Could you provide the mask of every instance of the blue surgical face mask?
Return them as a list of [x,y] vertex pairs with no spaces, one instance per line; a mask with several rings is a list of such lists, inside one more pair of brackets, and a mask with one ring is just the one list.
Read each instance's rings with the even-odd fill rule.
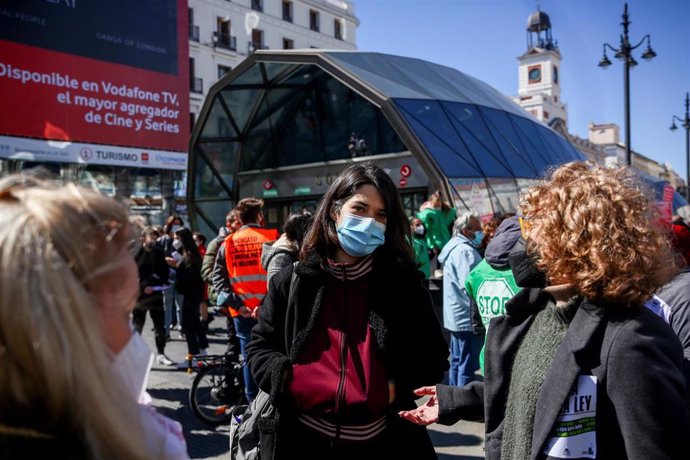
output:
[[480,229],[480,231],[475,232],[475,237],[474,235],[473,243],[475,246],[479,246],[483,238],[483,233]]
[[337,229],[337,234],[342,249],[348,254],[354,257],[363,257],[373,252],[376,248],[384,243],[385,239],[385,230],[386,226],[372,218],[361,217],[345,213]]

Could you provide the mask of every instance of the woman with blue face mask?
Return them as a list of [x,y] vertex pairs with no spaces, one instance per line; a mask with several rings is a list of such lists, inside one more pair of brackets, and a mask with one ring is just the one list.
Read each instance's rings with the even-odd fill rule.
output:
[[262,458],[355,458],[359,460],[379,458],[435,458],[433,447],[424,428],[402,423],[396,414],[400,409],[415,407],[413,390],[417,382],[438,382],[448,367],[448,351],[420,272],[416,268],[410,243],[410,226],[403,211],[396,188],[389,176],[373,162],[351,164],[333,183],[322,199],[301,249],[300,261],[273,277],[248,349],[249,363],[258,386],[270,395],[279,415],[275,432],[261,434]]

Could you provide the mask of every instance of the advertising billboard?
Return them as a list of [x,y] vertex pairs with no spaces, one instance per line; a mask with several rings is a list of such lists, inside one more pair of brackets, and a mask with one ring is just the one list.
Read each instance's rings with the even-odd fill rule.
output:
[[[187,152],[189,136],[188,4],[186,0],[16,0],[0,1],[0,143],[5,146],[0,152],[3,157],[13,157],[15,146],[23,145],[26,154],[26,138],[51,140],[50,150],[77,143],[63,161],[76,157],[74,152],[87,148],[94,152],[112,152],[106,146],[131,147],[139,160],[146,151],[165,152]],[[114,159],[122,157],[131,160],[133,155],[94,154],[89,159],[96,163],[112,164]],[[78,157],[79,162],[86,161],[83,154]]]

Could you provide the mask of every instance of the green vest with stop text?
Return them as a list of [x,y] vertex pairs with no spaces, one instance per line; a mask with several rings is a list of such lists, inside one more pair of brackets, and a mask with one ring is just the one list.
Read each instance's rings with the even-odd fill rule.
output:
[[[476,303],[478,307],[482,322],[488,335],[489,323],[492,318],[505,315],[505,303],[522,289],[516,285],[511,269],[509,267],[498,269],[493,268],[484,258],[469,274],[465,283],[465,287],[468,294]],[[484,364],[484,347],[480,354],[480,367],[483,374]]]

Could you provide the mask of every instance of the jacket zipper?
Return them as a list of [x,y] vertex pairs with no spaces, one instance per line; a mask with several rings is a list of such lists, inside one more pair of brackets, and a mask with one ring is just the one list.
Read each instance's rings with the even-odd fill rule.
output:
[[[341,406],[344,400],[346,371],[347,350],[346,346],[347,338],[347,334],[343,331],[340,337],[340,361],[341,366],[336,398],[335,410],[336,420],[336,431],[334,443],[337,445],[341,434],[340,411]],[[344,299],[345,300],[344,305],[347,305],[347,290],[346,286],[344,290],[345,294]],[[343,273],[343,282],[345,285],[347,278],[345,270]],[[346,311],[343,307],[343,319],[346,320]],[[343,321],[343,329],[345,329],[345,321]]]

